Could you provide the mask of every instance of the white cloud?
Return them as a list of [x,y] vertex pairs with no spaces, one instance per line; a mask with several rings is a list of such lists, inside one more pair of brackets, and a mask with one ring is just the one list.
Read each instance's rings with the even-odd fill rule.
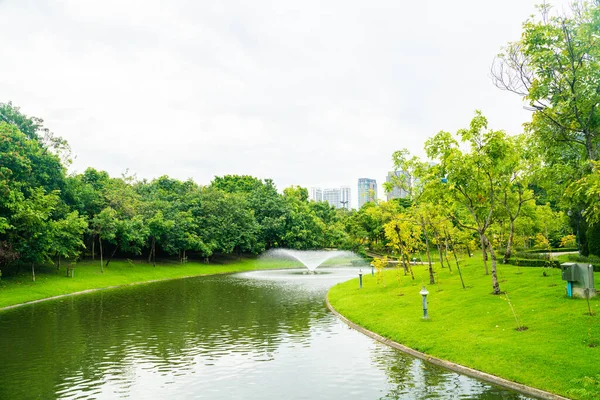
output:
[[44,118],[51,129],[68,140],[78,157],[73,167],[80,171],[88,165],[117,174],[127,169],[149,179],[162,174],[208,183],[214,175],[238,172],[273,178],[280,188],[293,184],[332,186],[350,185],[355,192],[358,177],[372,177],[383,183],[393,150],[405,147],[420,155],[425,139],[440,130],[453,131],[468,124],[475,109],[481,109],[494,127],[517,133],[528,116],[519,99],[495,88],[488,77],[490,64],[502,45],[519,37],[522,23],[534,10],[535,0],[508,0],[491,8],[489,2],[472,0],[403,2],[382,0],[369,2],[347,1],[221,1],[217,2],[140,0],[6,0],[0,3],[0,48],[4,49],[0,82],[1,101],[11,100],[27,113]]

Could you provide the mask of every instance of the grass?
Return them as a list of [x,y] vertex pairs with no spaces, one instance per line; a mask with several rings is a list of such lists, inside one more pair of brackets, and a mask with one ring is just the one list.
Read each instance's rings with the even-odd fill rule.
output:
[[[427,354],[464,365],[514,381],[576,399],[600,399],[600,296],[590,300],[590,306],[596,315],[590,316],[586,299],[568,299],[565,294],[565,284],[558,269],[552,269],[498,265],[500,288],[509,295],[492,296],[491,275],[485,275],[481,257],[464,259],[461,266],[467,289],[462,289],[457,270],[453,268],[454,274],[436,265],[437,279],[436,285],[430,285],[426,266],[415,265],[415,281],[395,270],[384,271],[385,286],[377,284],[376,277],[363,276],[363,289],[359,289],[357,279],[336,285],[329,291],[329,299],[334,308],[354,322],[374,332]],[[428,287],[429,321],[422,320],[422,299],[418,292],[424,284]],[[600,283],[600,273],[595,273],[596,281]],[[528,329],[516,330],[520,326]]]
[[36,267],[36,281],[32,282],[30,271],[26,271],[14,277],[3,277],[0,281],[0,308],[35,300],[87,290],[123,285],[142,283],[147,281],[173,279],[191,276],[206,275],[264,269],[298,266],[298,264],[291,261],[271,259],[244,259],[220,264],[207,264],[196,262],[189,262],[183,265],[176,262],[166,262],[160,263],[155,267],[143,261],[113,261],[104,269],[104,273],[100,272],[99,260],[94,262],[89,261],[77,263],[74,278],[67,278],[64,266],[58,272],[54,266]]

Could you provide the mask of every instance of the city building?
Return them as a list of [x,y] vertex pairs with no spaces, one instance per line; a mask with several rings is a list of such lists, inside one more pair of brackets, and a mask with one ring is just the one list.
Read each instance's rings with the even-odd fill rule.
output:
[[358,209],[362,208],[363,205],[368,202],[377,200],[377,184],[375,179],[365,178],[358,178]]
[[332,205],[336,208],[340,208],[351,209],[351,190],[349,187],[333,188],[328,188],[322,189],[317,187],[313,187],[310,191],[310,199],[314,201],[325,201]]
[[339,188],[325,188],[323,191],[323,201],[325,201],[337,208],[340,208],[341,206],[340,202],[341,198],[341,192]]
[[340,189],[341,193],[340,200],[340,208],[344,208],[348,210],[352,209],[351,196],[351,188],[349,187],[341,187]]
[[404,189],[398,186],[396,182],[404,175],[404,180],[407,186],[410,187],[411,181],[409,174],[403,171],[392,171],[394,172],[389,172],[386,178],[386,182],[391,183],[396,183],[391,192],[386,192],[386,197],[387,201],[398,198],[404,198],[408,197],[408,192]]
[[314,201],[323,201],[323,192],[321,188],[316,187],[312,187],[310,190],[310,193],[309,198]]

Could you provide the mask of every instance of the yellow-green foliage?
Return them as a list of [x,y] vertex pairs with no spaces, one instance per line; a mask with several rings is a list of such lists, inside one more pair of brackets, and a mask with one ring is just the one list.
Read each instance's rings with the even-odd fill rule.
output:
[[549,241],[546,237],[546,236],[541,233],[537,233],[535,237],[535,248],[542,249],[549,248],[550,246]]
[[577,246],[576,240],[576,236],[572,234],[571,235],[567,235],[561,238],[560,243],[560,247],[571,248],[573,248]]
[[376,273],[377,280],[377,284],[383,284],[385,287],[384,276],[383,272],[388,263],[388,258],[389,257],[385,256],[382,258],[374,258],[373,261],[373,265],[375,269]]
[[[437,285],[427,285],[428,277],[427,267],[423,265],[414,266],[415,280],[406,275],[398,281],[390,279],[386,288],[376,284],[375,278],[365,276],[362,291],[357,289],[356,280],[334,286],[329,293],[330,302],[337,310],[354,322],[381,335],[428,354],[464,365],[528,385],[578,399],[591,398],[600,400],[600,385],[589,383],[600,375],[600,296],[591,300],[591,307],[597,314],[589,317],[587,301],[565,297],[565,287],[558,269],[545,270],[548,276],[544,276],[542,268],[521,268],[505,265],[498,265],[498,274],[503,288],[509,295],[510,304],[506,295],[495,296],[490,294],[492,290],[491,277],[485,275],[480,256],[461,260],[461,267],[468,289],[462,289],[458,273],[451,274],[447,268],[438,268],[439,278]],[[430,321],[423,323],[420,290],[425,283],[431,293],[428,297]],[[527,327],[527,330],[516,331],[517,325]],[[396,273],[389,270],[383,272],[384,276]],[[600,274],[596,273],[596,280],[600,282]]]

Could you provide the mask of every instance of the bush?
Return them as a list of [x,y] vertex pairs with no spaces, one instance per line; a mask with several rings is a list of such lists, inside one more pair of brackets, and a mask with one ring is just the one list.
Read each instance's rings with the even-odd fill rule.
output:
[[561,238],[560,245],[561,248],[572,248],[577,246],[576,236],[572,234],[571,235],[567,235]]
[[529,251],[525,252],[513,252],[511,259],[513,258],[526,259],[544,260],[549,259],[549,257],[545,252],[535,251]]
[[521,253],[545,253],[566,252],[577,251],[579,250],[575,247],[565,247],[567,248],[562,248],[542,249],[536,249],[528,250]]
[[539,267],[556,268],[560,268],[560,262],[556,260],[536,259],[525,259],[511,258],[508,262],[508,264],[517,266],[530,267]]
[[596,224],[588,228],[587,233],[587,240],[589,252],[592,255],[600,256],[600,224]]
[[574,255],[568,255],[567,259],[571,262],[575,262],[582,263],[592,264],[595,272],[600,272],[600,257],[598,256],[591,255],[586,257],[573,254]]

